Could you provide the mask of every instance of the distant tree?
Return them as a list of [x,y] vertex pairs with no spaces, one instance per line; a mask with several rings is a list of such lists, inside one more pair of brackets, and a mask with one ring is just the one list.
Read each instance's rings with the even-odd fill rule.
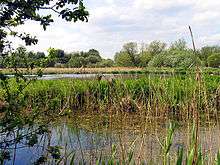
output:
[[163,52],[164,51],[166,47],[166,43],[160,41],[154,40],[156,41],[153,41],[147,46],[146,51],[148,51],[150,55],[154,56],[159,54]]
[[80,56],[84,58],[87,58],[89,56],[88,52],[81,51],[77,54]]
[[195,59],[192,51],[188,50],[189,51],[172,51],[168,50],[164,52],[155,56],[152,59],[148,64],[148,66],[153,67],[182,67],[187,68],[191,66],[195,66],[195,64],[199,62],[198,59],[199,58]]
[[120,52],[115,54],[114,60],[116,64],[116,65],[121,66],[134,66],[133,58],[131,58],[131,56],[127,53],[123,51]]
[[30,53],[29,51],[27,55],[29,57],[27,58],[34,59],[36,58],[36,53],[32,51],[30,51]]
[[4,68],[5,66],[4,65],[4,61],[3,63],[4,60],[2,56],[0,56],[0,68]]
[[48,50],[48,57],[51,58],[55,59],[59,59],[63,58],[65,53],[64,52],[64,51],[60,49],[50,48]]
[[83,56],[85,54],[82,52],[74,52],[76,53],[72,53],[71,56],[70,60],[68,62],[68,67],[74,67],[78,68],[82,66],[86,66],[87,62],[86,58]]
[[[139,62],[139,57],[137,43],[133,42],[130,42],[125,44],[124,43],[122,51],[123,52],[122,54],[126,54],[130,57],[129,58],[132,62],[132,66],[138,66]],[[122,55],[124,56],[126,55]]]
[[102,59],[98,57],[93,55],[89,55],[86,59],[89,65],[90,64],[95,64],[101,61]]
[[36,52],[36,53],[31,51],[29,52],[28,53],[28,57],[32,59],[42,59],[46,58],[46,56],[44,52]]
[[149,62],[153,57],[151,53],[147,51],[144,51],[140,53],[140,64],[139,65],[143,67],[146,67],[147,66]]
[[94,49],[90,49],[87,53],[88,56],[94,56],[101,59],[101,57],[99,51]]
[[14,52],[9,56],[10,60],[8,67],[11,68],[16,65],[19,68],[24,68],[31,62],[27,59],[29,59],[28,57],[26,48],[22,46],[21,46],[17,48],[15,52]]
[[31,52],[27,52],[27,56],[30,61],[34,61],[35,62],[35,66],[40,67],[42,67],[42,65],[44,61],[46,58],[45,54],[43,53],[45,52],[37,52],[37,53],[30,51]]
[[50,48],[48,50],[48,57],[49,61],[48,66],[50,67],[54,67],[56,63],[58,63],[62,64],[64,60],[64,55],[65,55],[64,51],[60,49]]
[[215,53],[211,55],[210,55],[207,60],[208,62],[208,66],[211,67],[220,67],[220,53]]
[[160,50],[156,52],[162,52],[154,56],[153,57],[148,64],[152,67],[187,67],[195,65],[196,60],[198,63],[198,60],[193,53],[192,50],[188,49],[185,40],[181,39],[177,40],[178,41],[173,42],[169,48],[165,50],[165,42],[164,44],[160,44],[156,42],[152,45],[162,45],[160,46],[154,46],[152,47],[156,48],[160,47],[160,49],[151,49],[154,50]]
[[154,40],[156,41],[152,41],[149,45],[142,44],[140,53],[139,57],[140,59],[139,66],[145,67],[146,66],[147,66],[150,61],[153,57],[158,55],[165,51],[166,47],[166,43],[160,41]]
[[203,62],[205,66],[208,66],[208,57],[216,53],[220,53],[220,46],[206,46],[202,47],[199,53],[198,52],[199,57]]
[[172,43],[169,49],[171,50],[169,51],[184,51],[188,49],[187,46],[187,44],[185,40],[184,39],[180,39]]
[[87,52],[82,52],[84,51],[79,52],[75,52],[70,54],[70,58],[71,57],[69,61],[68,62],[68,66],[71,67],[82,67],[80,66],[89,67],[94,67],[98,66],[101,61],[102,61],[102,57],[100,55],[99,51],[98,51],[94,49],[91,49]]
[[102,59],[100,55],[99,51],[98,51],[94,49],[90,49],[86,54],[87,54],[87,57],[88,65],[93,64],[95,64],[101,61]]
[[148,65],[150,67],[161,67],[165,66],[165,60],[168,54],[167,52],[161,52],[161,53],[154,56],[153,57],[149,62]]
[[63,58],[61,59],[61,63],[66,65],[69,61],[71,58],[71,54],[69,53],[65,53]]
[[26,48],[22,46],[20,46],[6,58],[1,58],[3,59],[3,63],[2,63],[4,67],[13,68],[16,64],[17,68],[26,68],[28,66],[32,68],[40,66],[41,62],[41,60],[44,60],[44,58],[40,58],[40,57],[35,54],[37,53],[32,52],[28,52]]
[[97,64],[99,67],[112,67],[114,65],[114,61],[110,59],[102,59],[102,61]]
[[36,52],[36,59],[41,59],[46,58],[46,56],[44,52]]
[[167,56],[165,56],[164,61],[164,66],[167,67],[181,67],[186,68],[194,66],[199,62],[198,59],[199,58],[195,58],[193,52],[191,51],[169,51]]

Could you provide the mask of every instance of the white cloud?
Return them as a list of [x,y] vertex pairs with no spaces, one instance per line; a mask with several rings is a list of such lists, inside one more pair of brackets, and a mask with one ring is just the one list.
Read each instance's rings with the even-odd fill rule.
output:
[[196,10],[205,11],[209,10],[211,11],[215,10],[218,11],[220,6],[220,1],[218,0],[194,0],[194,6]]
[[179,6],[184,6],[192,4],[194,0],[136,0],[135,2],[134,0],[134,5],[136,8],[153,9],[165,9],[174,7]]
[[216,21],[219,17],[220,19],[220,13],[216,11],[203,11],[205,12],[201,12],[195,13],[195,14],[192,19],[192,20],[198,24],[203,25],[201,24],[206,24],[211,25],[209,24],[213,22],[211,21]]
[[201,37],[198,39],[201,41],[202,45],[206,45],[210,44],[211,45],[220,44],[220,34],[213,34],[213,35]]
[[37,36],[39,40],[39,44],[29,48],[35,50],[46,51],[50,46],[63,49],[66,51],[87,50],[90,48],[98,49],[104,57],[113,58],[115,52],[120,50],[123,43],[131,41],[136,41],[140,43],[144,41],[149,42],[153,40],[162,40],[167,42],[171,42],[180,38],[184,38],[189,39],[188,25],[192,25],[193,30],[195,34],[195,38],[198,44],[201,45],[205,42],[212,44],[219,44],[220,37],[219,39],[220,32],[219,28],[220,24],[218,20],[220,19],[219,9],[220,9],[220,0],[128,0],[124,1],[112,0],[92,0],[87,2],[87,5],[90,12],[89,23],[67,23],[58,19],[45,33],[37,23],[29,23],[21,27],[20,30],[29,32]]

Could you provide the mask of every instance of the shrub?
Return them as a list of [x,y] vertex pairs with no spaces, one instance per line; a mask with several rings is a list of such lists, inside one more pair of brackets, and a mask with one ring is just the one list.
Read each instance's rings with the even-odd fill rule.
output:
[[208,60],[208,63],[209,67],[220,67],[220,53],[216,53],[214,54],[210,56],[209,56],[207,60]]

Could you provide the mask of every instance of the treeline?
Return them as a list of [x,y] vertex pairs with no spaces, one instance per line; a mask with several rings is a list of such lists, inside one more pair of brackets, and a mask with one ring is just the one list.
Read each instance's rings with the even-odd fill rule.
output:
[[35,52],[29,51],[24,47],[18,47],[15,52],[14,52],[9,55],[4,57],[0,57],[0,67],[3,68],[11,68],[15,66],[18,67],[22,68],[26,68],[27,66],[38,67],[73,67],[77,68],[82,67],[110,67],[114,65],[114,61],[110,59],[105,59],[101,57],[99,51],[98,51],[94,49],[90,49],[89,51],[85,52],[84,51],[78,52],[67,53],[60,49],[50,48],[48,50],[48,55],[46,56],[44,52]]
[[46,56],[44,52],[33,52],[27,51],[25,47],[20,47],[16,49],[16,51],[9,55],[4,57],[0,57],[0,68],[9,68],[14,66],[23,68],[27,66],[25,65],[36,67],[71,67],[75,68],[84,67],[110,67],[114,66],[137,67],[191,67],[197,64],[208,67],[220,67],[220,46],[206,46],[199,49],[195,52],[191,49],[187,47],[186,40],[180,39],[172,43],[169,47],[166,43],[159,41],[154,41],[148,44],[143,44],[139,45],[135,42],[131,42],[124,44],[121,50],[114,55],[114,60],[102,58],[98,50],[92,49],[88,51],[81,51],[77,52],[67,53],[60,49],[50,48],[48,50],[48,55]]
[[205,46],[198,50],[194,53],[192,49],[188,48],[185,40],[180,39],[172,43],[168,48],[166,43],[159,41],[154,41],[149,44],[143,44],[139,46],[136,42],[132,42],[124,44],[122,50],[119,52],[117,52],[114,58],[115,64],[118,66],[131,66],[148,67],[146,66],[153,67],[188,67],[193,66],[197,64],[208,67],[220,67],[220,46]]

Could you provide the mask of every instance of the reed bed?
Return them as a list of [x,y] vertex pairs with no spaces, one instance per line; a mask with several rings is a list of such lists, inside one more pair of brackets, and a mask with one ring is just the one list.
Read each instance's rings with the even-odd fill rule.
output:
[[[83,111],[104,113],[134,113],[144,115],[159,117],[168,117],[177,116],[181,119],[189,118],[193,117],[193,110],[198,110],[205,117],[209,117],[216,116],[220,107],[220,76],[212,76],[204,75],[200,86],[198,87],[197,81],[195,80],[193,75],[181,76],[182,75],[170,77],[162,76],[148,76],[143,78],[133,79],[124,79],[98,80],[73,80],[69,79],[57,80],[38,80],[32,83],[26,88],[21,96],[25,100],[23,105],[25,109],[32,109],[45,110],[49,113],[54,112],[62,114],[62,113]],[[17,90],[16,84],[11,79],[11,90]],[[4,100],[4,91],[0,89],[0,96],[3,103]]]

